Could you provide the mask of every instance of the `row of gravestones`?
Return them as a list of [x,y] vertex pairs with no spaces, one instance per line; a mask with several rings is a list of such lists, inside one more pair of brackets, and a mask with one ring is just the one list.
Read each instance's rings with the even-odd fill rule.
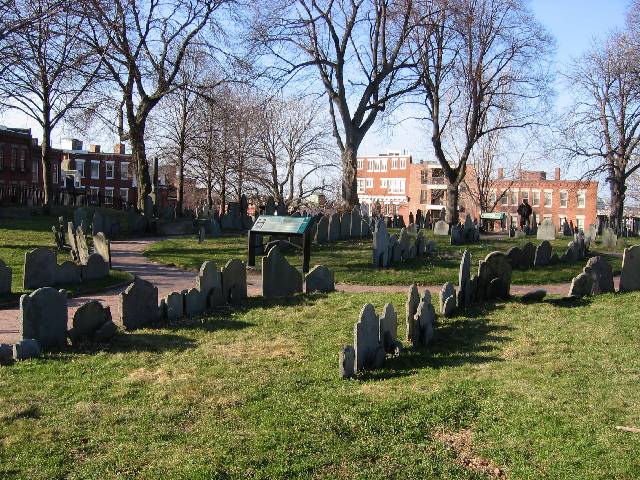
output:
[[471,275],[471,255],[466,249],[462,256],[459,270],[457,290],[451,282],[445,283],[441,289],[440,298],[440,310],[441,314],[448,317],[458,309],[463,309],[478,301],[501,299],[507,299],[510,294],[512,267],[507,256],[503,252],[495,251],[487,255],[484,260],[480,261],[477,275]]
[[29,294],[22,295],[20,299],[20,309],[19,326],[20,340],[14,345],[0,344],[0,363],[8,363],[12,360],[22,360],[39,356],[43,350],[52,350],[66,348],[68,338],[73,345],[88,341],[103,343],[111,339],[117,331],[117,327],[112,318],[110,307],[103,307],[99,301],[93,300],[82,305],[75,312],[72,319],[72,327],[68,330],[67,292],[49,287],[42,287]]
[[[69,247],[71,256],[73,260],[81,265],[86,265],[92,252],[89,240],[80,227],[74,228],[72,222],[68,222],[65,237],[65,242]],[[111,254],[110,241],[106,235],[100,231],[92,235],[92,241],[93,253],[100,255],[107,264],[111,267]]]
[[370,230],[368,218],[361,216],[359,209],[355,208],[350,212],[346,212],[341,215],[337,212],[329,216],[324,215],[315,221],[314,234],[314,239],[317,244],[324,244],[352,238],[367,238],[370,234]]
[[[397,337],[397,329],[398,321],[396,312],[391,304],[386,304],[380,316],[375,312],[375,308],[370,304],[365,304],[361,310],[358,321],[354,326],[353,345],[346,345],[341,348],[339,355],[339,373],[341,378],[345,379],[352,378],[357,374],[367,370],[380,369],[383,365],[387,354],[399,355],[402,350],[402,344]],[[414,346],[426,346],[433,338],[435,327],[435,311],[431,302],[431,295],[428,289],[424,291],[422,297],[419,296],[417,287],[414,283],[410,288],[406,304],[406,339]]]
[[[571,297],[579,297],[604,293],[611,293],[615,291],[612,268],[609,263],[600,256],[596,256],[589,259],[582,272],[572,280],[568,294]],[[637,291],[640,290],[640,244],[624,249],[622,267],[620,278],[619,292]]]
[[432,254],[435,246],[434,242],[430,240],[426,242],[422,231],[418,231],[416,226],[413,223],[406,228],[402,228],[399,236],[395,234],[390,235],[387,231],[386,224],[383,219],[378,219],[375,224],[372,248],[372,263],[375,268],[384,268],[394,264],[398,264],[419,257]]
[[525,270],[536,267],[543,267],[549,265],[555,265],[566,262],[576,262],[584,259],[587,252],[587,244],[584,235],[577,234],[575,239],[569,243],[566,252],[561,256],[552,251],[552,247],[549,241],[544,240],[537,247],[530,242],[525,244],[522,248],[518,246],[511,247],[506,253],[508,259],[513,269],[518,269]]
[[472,243],[476,243],[480,241],[480,234],[478,226],[474,224],[470,214],[467,214],[463,224],[454,225],[450,228],[448,223],[443,220],[439,220],[434,224],[433,233],[437,236],[445,236],[450,235],[450,243],[453,245],[462,245]]
[[35,289],[43,287],[50,287],[61,284],[73,284],[105,277],[109,274],[109,265],[99,253],[88,255],[84,264],[78,264],[72,261],[66,261],[59,265],[57,263],[57,254],[53,249],[39,247],[29,252],[25,253],[23,283],[23,289]]
[[[108,239],[116,238],[121,234],[121,226],[119,221],[108,215],[99,211],[95,211],[91,223],[91,234],[95,236],[98,232],[102,232]],[[89,212],[82,207],[74,209],[73,218],[73,225],[74,229],[81,228],[83,233],[86,234],[89,232],[88,226]],[[63,224],[63,220],[59,223]]]

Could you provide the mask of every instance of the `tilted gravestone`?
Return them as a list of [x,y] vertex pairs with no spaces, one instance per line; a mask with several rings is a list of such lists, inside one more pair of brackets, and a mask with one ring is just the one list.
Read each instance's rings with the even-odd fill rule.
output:
[[0,262],[0,294],[11,293],[12,275],[12,269],[5,264],[1,259]]
[[103,278],[109,275],[109,266],[99,254],[93,254],[89,256],[89,257],[85,265],[81,266],[81,275],[83,281],[92,280]]
[[458,279],[458,296],[457,303],[459,307],[466,307],[471,306],[473,294],[472,294],[470,278],[471,274],[471,255],[466,249],[463,253],[460,264]]
[[545,239],[541,244],[536,247],[536,251],[535,255],[534,264],[535,267],[540,267],[549,265],[552,253],[552,248],[550,243]]
[[381,345],[379,339],[379,319],[372,304],[366,304],[362,308],[358,322],[354,326],[355,371],[360,372],[366,369],[372,369],[381,367],[384,362],[384,350]]
[[119,294],[119,318],[116,319],[116,323],[128,330],[132,330],[153,324],[157,321],[159,316],[158,301],[158,289],[149,282],[139,278],[137,278],[128,286],[125,291]]
[[184,313],[184,294],[181,292],[172,292],[160,301],[160,314],[163,319],[171,321],[177,320],[183,317]]
[[86,236],[79,227],[75,234],[76,243],[78,251],[78,259],[80,263],[84,265],[88,260],[90,252]]
[[305,275],[305,293],[320,292],[326,293],[335,291],[334,273],[323,265],[317,265]]
[[596,256],[590,258],[583,270],[584,273],[591,275],[593,282],[592,294],[609,293],[614,292],[614,287],[613,272],[611,266],[603,257]]
[[440,308],[441,314],[447,317],[453,314],[455,310],[456,306],[456,292],[454,286],[451,282],[446,282],[443,286],[441,290],[440,297]]
[[379,319],[379,339],[385,351],[391,353],[397,348],[397,315],[392,304],[387,303],[383,308],[382,314]]
[[326,244],[329,240],[329,217],[323,215],[318,222],[316,231],[315,240],[317,244]]
[[413,343],[417,342],[418,334],[419,333],[415,327],[415,317],[420,302],[420,298],[416,284],[412,284],[407,295],[407,300],[405,304],[405,311],[406,339]]
[[623,254],[622,269],[620,279],[620,285],[619,289],[621,292],[628,291],[635,291],[640,290],[640,245],[636,245],[625,249]]
[[81,274],[82,270],[82,266],[70,261],[66,261],[57,266],[56,273],[56,279],[55,284],[73,284],[80,283],[82,278]]
[[372,250],[372,260],[374,268],[383,268],[388,266],[390,261],[389,254],[389,237],[384,220],[382,219],[377,219],[373,237]]
[[334,242],[340,239],[341,228],[341,224],[340,215],[337,213],[333,213],[329,219],[328,240],[330,242]]
[[355,374],[355,351],[352,345],[346,345],[342,347],[339,356],[339,365],[340,377],[343,379],[353,378]]
[[551,241],[555,239],[555,226],[550,218],[545,218],[540,226],[537,231],[537,240],[544,240]]
[[501,252],[496,251],[487,255],[487,257],[479,263],[477,292],[480,297],[488,300],[492,300],[496,298],[508,298],[510,291],[512,268],[505,254]]
[[224,268],[222,270],[222,283],[223,299],[224,303],[239,304],[247,298],[247,289],[246,270],[245,263],[237,259],[233,259],[228,261]]
[[302,275],[294,266],[290,265],[286,259],[281,253],[279,248],[276,246],[271,249],[267,255],[262,258],[262,295],[266,298],[289,297],[296,293],[302,293]]
[[93,240],[94,252],[102,257],[109,267],[111,267],[111,256],[110,241],[103,232],[99,232],[93,235]]
[[449,225],[445,222],[442,220],[440,220],[435,223],[434,230],[434,235],[439,236],[445,236],[449,235]]
[[435,310],[431,301],[431,295],[429,291],[425,290],[422,298],[415,315],[414,332],[414,345],[426,345],[430,342],[434,335],[435,317]]
[[49,287],[44,287],[36,290],[28,295],[22,295],[20,299],[20,339],[35,339],[42,349],[57,348],[66,346],[67,324],[67,297],[66,292],[53,289]]
[[117,329],[113,322],[110,307],[103,307],[101,303],[96,300],[92,300],[79,307],[74,314],[72,321],[72,328],[68,331],[68,335],[73,344],[84,340],[103,341],[107,341],[116,333]]
[[35,289],[43,287],[49,287],[55,285],[57,266],[57,257],[56,252],[48,248],[39,247],[29,252],[25,253],[24,270],[23,285],[24,289]]
[[221,305],[225,303],[222,286],[222,275],[214,261],[205,261],[201,266],[197,277],[196,278],[196,288],[204,295],[208,307],[211,308]]
[[570,296],[579,297],[591,295],[593,287],[593,277],[589,274],[583,272],[577,276],[573,278],[568,295]]

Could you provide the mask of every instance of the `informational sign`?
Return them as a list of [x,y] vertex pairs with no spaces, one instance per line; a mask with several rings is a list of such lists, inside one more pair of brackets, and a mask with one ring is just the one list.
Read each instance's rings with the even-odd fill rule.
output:
[[481,219],[492,220],[502,220],[506,218],[506,214],[503,212],[486,212],[481,214]]
[[312,217],[299,217],[281,216],[261,215],[255,222],[251,230],[252,232],[261,233],[276,233],[299,235],[303,235],[309,226],[310,226]]

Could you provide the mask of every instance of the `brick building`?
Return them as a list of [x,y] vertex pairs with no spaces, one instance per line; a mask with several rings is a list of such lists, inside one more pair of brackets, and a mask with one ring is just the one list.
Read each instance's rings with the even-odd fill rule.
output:
[[[407,224],[409,212],[416,213],[419,208],[424,215],[430,212],[434,219],[446,204],[446,180],[438,162],[424,160],[414,163],[411,155],[398,152],[389,152],[384,154],[358,157],[358,196],[365,210],[372,212],[379,206],[382,214],[388,216],[397,214],[402,216]],[[504,212],[517,220],[517,208],[524,198],[528,200],[539,221],[549,217],[559,227],[565,218],[579,228],[596,222],[597,216],[596,210],[598,182],[591,181],[564,180],[560,178],[560,169],[556,168],[554,179],[548,179],[545,172],[521,172],[517,179],[504,179],[503,171],[499,168],[498,177],[491,182],[491,196],[495,199],[501,196],[493,212]],[[466,186],[461,186],[459,203],[460,213],[470,213],[472,217],[479,219],[481,212]],[[467,179],[474,178],[473,171],[468,166]]]

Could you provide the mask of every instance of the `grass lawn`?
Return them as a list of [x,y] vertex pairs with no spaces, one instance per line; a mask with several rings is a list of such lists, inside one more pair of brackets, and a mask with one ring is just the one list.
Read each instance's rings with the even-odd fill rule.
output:
[[[24,254],[38,247],[46,247],[55,248],[55,244],[51,230],[52,226],[58,223],[57,216],[24,216],[10,219],[0,218],[0,257],[12,270],[12,293],[8,295],[0,295],[0,303],[16,301],[20,295],[32,291],[23,289]],[[100,291],[108,287],[131,279],[132,277],[129,273],[117,270],[111,270],[110,275],[106,278],[89,281],[79,284],[55,286],[58,288],[64,288],[72,292],[74,296]],[[58,264],[71,259],[68,252],[58,252]],[[70,220],[70,216],[65,215],[65,219]]]
[[465,464],[500,468],[508,479],[635,479],[640,477],[640,435],[616,430],[615,425],[640,427],[638,338],[640,334],[639,293],[606,295],[572,304],[544,303],[526,306],[515,302],[502,303],[439,322],[432,344],[427,349],[405,351],[401,357],[389,360],[383,369],[348,382],[338,379],[338,352],[341,345],[352,342],[353,325],[364,302],[373,302],[377,311],[389,300],[403,317],[405,295],[345,294],[293,298],[280,304],[252,298],[243,310],[226,311],[174,326],[119,335],[110,346],[78,352],[62,352],[0,368],[0,478],[33,479],[188,478],[215,479],[333,478],[356,479],[476,479],[488,477]]
[[[447,237],[430,237],[438,243],[433,257],[419,258],[388,269],[377,269],[372,266],[371,240],[345,241],[324,245],[313,245],[311,255],[311,265],[322,264],[333,270],[337,282],[344,283],[372,285],[407,285],[413,283],[425,285],[438,285],[450,281],[457,282],[460,259],[465,249],[469,249],[476,271],[478,261],[494,250],[506,251],[514,245],[523,245],[529,241],[539,245],[537,239],[486,238],[479,243],[463,246],[451,246]],[[247,240],[242,236],[226,236],[219,238],[206,240],[200,245],[195,238],[177,238],[162,241],[151,246],[145,253],[150,259],[161,263],[172,264],[187,269],[198,269],[204,260],[214,260],[221,267],[231,258],[246,259]],[[582,271],[585,262],[551,266],[523,271],[513,271],[513,284],[538,285],[567,282]],[[621,269],[621,257],[615,254],[623,251],[621,247],[613,251],[595,251],[604,256],[612,265],[615,272]],[[569,240],[562,238],[552,242],[554,252],[564,253]],[[302,256],[297,252],[287,255],[291,263],[301,268]],[[256,261],[256,267],[260,269],[261,261],[259,256]]]

